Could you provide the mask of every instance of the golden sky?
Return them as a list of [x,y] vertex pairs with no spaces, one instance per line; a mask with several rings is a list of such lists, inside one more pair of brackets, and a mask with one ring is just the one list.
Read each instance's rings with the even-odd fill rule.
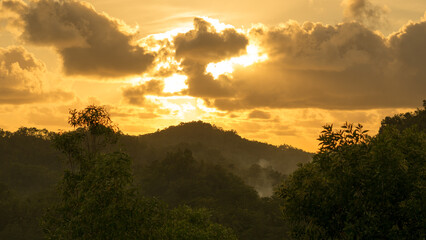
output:
[[225,129],[234,129],[244,137],[277,145],[287,144],[309,151],[317,151],[317,137],[323,124],[330,123],[340,125],[346,121],[362,124],[374,134],[385,116],[412,110],[421,105],[426,96],[426,0],[370,0],[235,1],[231,0],[201,1],[161,0],[112,0],[72,1],[42,0],[36,1],[2,0],[0,8],[0,128],[13,131],[22,126],[33,126],[50,130],[67,129],[67,117],[69,108],[83,108],[89,104],[105,105],[123,133],[142,134],[186,121],[201,120],[215,124]]

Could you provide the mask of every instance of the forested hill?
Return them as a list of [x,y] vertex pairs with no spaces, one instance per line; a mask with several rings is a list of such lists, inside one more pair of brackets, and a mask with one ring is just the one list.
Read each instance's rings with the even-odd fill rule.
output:
[[[154,133],[137,136],[124,135],[120,137],[120,146],[132,159],[136,176],[139,168],[157,160],[163,160],[169,152],[188,149],[198,161],[220,165],[229,171],[243,179],[245,183],[252,186],[263,196],[268,196],[272,194],[273,186],[281,182],[284,174],[289,174],[297,167],[297,163],[303,163],[311,160],[311,154],[288,146],[277,147],[272,145],[244,139],[237,135],[235,131],[225,131],[208,123],[199,121],[179,124]],[[27,194],[50,188],[59,178],[64,167],[65,157],[52,146],[50,139],[55,133],[45,130],[23,127],[15,132],[9,132],[0,129],[0,181],[7,184],[20,193]]]
[[296,168],[298,163],[304,163],[311,160],[312,154],[292,147],[287,145],[277,146],[256,141],[251,141],[241,137],[233,130],[227,131],[213,125],[200,121],[192,121],[194,122],[181,123],[176,126],[171,126],[165,129],[153,133],[137,136],[137,142],[149,148],[189,148],[198,159],[231,165],[246,167],[257,164],[263,167],[271,166],[273,169],[285,174],[291,173]]
[[243,179],[247,184],[252,186],[258,191],[261,196],[268,196],[272,194],[273,190],[273,186],[281,182],[283,175],[289,174],[296,169],[298,163],[305,163],[311,160],[312,154],[292,147],[287,145],[277,146],[255,141],[251,141],[241,137],[234,130],[226,131],[213,125],[200,121],[196,121],[178,124],[177,126],[171,126],[165,129],[153,133],[137,136],[122,136],[121,141],[126,152],[130,154],[136,166],[151,161],[165,159],[167,152],[174,152],[179,149],[189,149],[197,160],[220,165]]
[[[259,198],[272,195],[274,187],[281,183],[287,173],[296,168],[296,163],[309,161],[312,154],[286,146],[279,147],[242,138],[233,131],[225,131],[210,124],[201,122],[190,122],[170,127],[154,133],[138,136],[121,135],[117,145],[110,148],[118,148],[129,155],[133,164],[134,185],[143,196],[155,197],[174,207],[182,204],[197,208],[208,208],[211,212],[213,221],[231,228],[240,239],[280,239],[285,236],[286,228],[279,211],[279,201],[275,198]],[[0,212],[3,216],[0,223],[0,239],[43,239],[39,222],[45,210],[58,201],[56,189],[65,169],[71,168],[67,163],[69,156],[61,153],[54,145],[57,133],[39,129],[22,127],[17,132],[10,132],[0,129]]]

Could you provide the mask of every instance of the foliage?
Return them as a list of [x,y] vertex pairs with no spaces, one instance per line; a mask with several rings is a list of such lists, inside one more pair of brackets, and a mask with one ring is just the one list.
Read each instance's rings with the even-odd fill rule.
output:
[[[146,199],[138,195],[132,186],[133,178],[130,158],[122,152],[112,151],[110,145],[116,142],[119,130],[113,126],[106,111],[102,107],[90,106],[81,111],[71,110],[69,122],[72,126],[79,127],[74,131],[58,134],[54,139],[55,146],[68,156],[68,160],[71,166],[71,170],[66,170],[60,186],[60,200],[47,214],[43,220],[43,229],[48,239],[88,239],[93,240],[100,239],[104,240],[113,239],[199,239],[198,235],[203,236],[207,239],[214,239],[214,236],[219,236],[223,239],[236,239],[231,231],[217,224],[211,223],[207,215],[194,210],[175,210],[171,211],[163,204],[155,200]],[[191,231],[185,234],[182,230]]]
[[425,239],[426,214],[425,203],[426,189],[426,131],[417,131],[416,127],[408,127],[401,130],[394,126],[383,125],[381,133],[371,139],[359,128],[353,130],[345,123],[343,130],[333,131],[331,126],[325,126],[320,139],[321,150],[314,157],[312,162],[303,165],[284,181],[277,193],[283,199],[282,206],[284,217],[290,227],[291,237],[299,239]]
[[119,152],[105,153],[107,144],[114,144],[117,138],[112,135],[119,133],[112,124],[107,113],[102,107],[90,106],[81,111],[71,110],[69,121],[71,125],[78,128],[74,131],[60,133],[53,138],[54,145],[61,151],[67,155],[71,170],[65,171],[64,176],[59,188],[61,199],[49,212],[43,220],[44,231],[48,239],[131,239],[130,236],[136,236],[140,228],[137,217],[133,213],[136,207],[134,193],[130,188],[132,180],[130,159],[123,153]]
[[[67,122],[77,130],[75,131],[61,133],[54,141],[56,147],[69,156],[77,153],[76,151],[87,155],[86,157],[90,158],[97,157],[94,155],[102,153],[102,150],[107,149],[108,145],[117,143],[118,138],[121,133],[117,126],[113,124],[107,111],[103,107],[91,105],[80,111],[74,109],[69,111],[70,116]],[[73,156],[74,160],[83,159],[85,158],[82,156]]]
[[149,196],[157,197],[162,200],[173,206],[177,206],[183,204],[196,208],[207,208],[211,210],[212,218],[217,222],[233,229],[240,239],[281,239],[286,236],[283,226],[283,222],[279,213],[279,204],[276,199],[268,198],[260,199],[254,189],[244,184],[242,180],[236,176],[228,172],[220,166],[209,163],[197,161],[189,150],[179,150],[175,152],[169,153],[165,159],[153,162],[147,166],[136,169],[139,177],[137,181],[143,194]]
[[382,125],[379,131],[380,134],[384,129],[384,128],[392,126],[396,128],[401,131],[407,128],[414,126],[420,131],[426,131],[426,100],[423,100],[423,109],[418,109],[416,110],[417,111],[398,114],[392,117],[386,117],[386,118],[382,120],[381,125]]
[[[120,136],[118,144],[107,143],[104,147],[99,147],[100,155],[113,153],[115,149],[126,149],[132,160],[132,169],[135,169],[135,180],[138,184],[146,174],[139,170],[153,162],[162,162],[168,152],[180,147],[184,148],[188,146],[196,151],[197,160],[204,160],[203,164],[199,161],[195,161],[195,165],[204,167],[194,169],[203,169],[192,182],[198,183],[196,179],[204,179],[192,194],[193,199],[176,197],[177,203],[165,198],[160,198],[167,201],[173,208],[182,203],[195,208],[208,208],[212,222],[223,224],[233,229],[241,239],[280,239],[284,236],[283,221],[280,216],[277,199],[264,198],[260,200],[253,190],[243,183],[248,183],[272,188],[272,184],[280,182],[282,178],[281,174],[273,170],[271,166],[263,167],[256,163],[247,165],[247,169],[238,169],[244,165],[232,165],[236,162],[222,156],[222,150],[214,148],[217,144],[209,145],[205,143],[178,144],[178,137],[167,133],[164,137],[164,145],[153,136],[149,138],[144,138],[133,136]],[[52,213],[60,198],[56,197],[55,185],[60,182],[65,168],[70,172],[76,174],[80,168],[79,162],[83,157],[88,158],[86,139],[87,130],[79,126],[73,131],[56,133],[34,128],[23,128],[15,132],[0,131],[0,182],[4,182],[7,187],[15,192],[13,201],[19,203],[13,211],[15,215],[14,219],[26,219],[22,221],[14,220],[8,223],[0,237],[0,239],[29,239],[41,239],[43,235],[38,223],[46,207],[50,208]],[[155,231],[161,231],[165,217],[170,210],[167,206],[151,199],[143,198],[138,196],[138,208],[144,216],[149,216],[139,220],[145,229],[150,229],[150,224],[156,225],[143,236],[153,235]],[[291,159],[291,155],[280,155],[285,149],[278,151],[271,146],[262,143],[254,152],[259,151],[259,155],[252,155],[244,151],[252,150],[252,146],[240,147],[237,154],[247,159],[256,159],[260,157],[268,159]],[[208,135],[213,139],[221,140],[220,132],[210,132],[211,128],[209,124],[203,123],[206,127],[207,132],[198,132],[191,127],[178,134],[188,135],[192,132],[202,135]],[[191,189],[191,181],[181,181],[174,189]],[[233,200],[233,194],[243,201],[247,197],[247,202],[258,202],[247,206]],[[150,175],[154,186],[159,186],[154,176]],[[244,182],[235,176],[231,172],[243,177]],[[176,159],[171,158],[169,163],[180,162]],[[175,177],[184,179],[185,175],[175,175]],[[188,141],[188,137],[182,136],[182,141]],[[199,138],[194,137],[194,141],[199,141]],[[175,141],[172,147],[167,146]],[[51,146],[59,147],[60,151]],[[209,173],[210,177],[205,177]]]
[[128,237],[134,235],[136,236],[139,228],[137,218],[132,214],[135,210],[134,197],[133,193],[128,188],[131,180],[130,169],[130,161],[128,157],[121,153],[113,153],[105,156],[100,156],[93,160],[91,168],[77,173],[69,171],[65,173],[64,178],[61,184],[61,201],[52,211],[44,223],[45,227],[45,233],[49,239],[132,239]]
[[44,209],[54,201],[53,196],[49,193],[55,188],[55,183],[59,181],[61,176],[61,172],[64,166],[58,159],[61,159],[60,153],[51,147],[51,140],[55,134],[44,129],[29,128],[21,127],[15,132],[11,132],[0,130],[0,239],[35,239],[43,239],[43,235],[38,222],[44,213]]
[[15,132],[0,131],[0,165],[0,182],[3,182],[8,188],[12,189],[17,194],[26,197],[39,192],[54,188],[55,183],[59,180],[64,166],[58,159],[62,159],[60,152],[52,148],[50,141],[55,134],[44,129],[40,130],[35,128],[25,128],[21,127]]
[[174,239],[178,240],[182,239],[201,240],[210,240],[223,239],[236,240],[237,238],[233,233],[231,229],[224,227],[216,223],[212,223],[210,220],[210,213],[205,209],[193,209],[187,206],[181,206],[170,211],[165,222],[165,226],[160,238],[155,239]]
[[39,220],[43,213],[43,209],[50,204],[52,196],[46,193],[33,195],[26,199],[22,199],[3,184],[0,183],[0,239],[17,240],[35,239],[33,240],[44,239],[39,225]]
[[[60,224],[60,208],[64,202],[62,195],[57,193],[56,186],[60,181],[59,193],[66,191],[79,191],[95,179],[106,179],[88,173],[103,166],[106,174],[109,166],[100,164],[107,158],[112,162],[118,162],[130,172],[135,169],[135,179],[144,194],[161,198],[173,207],[177,207],[183,204],[193,208],[185,214],[200,216],[198,208],[209,209],[203,219],[209,219],[210,224],[223,224],[222,230],[229,233],[231,228],[242,239],[280,239],[285,236],[283,225],[283,221],[280,217],[278,202],[276,198],[259,198],[254,190],[245,184],[255,186],[257,191],[267,188],[267,192],[271,191],[273,184],[280,182],[283,177],[282,170],[290,171],[297,162],[307,161],[311,154],[286,146],[278,148],[267,144],[249,141],[240,137],[233,131],[225,131],[207,123],[199,122],[184,123],[155,133],[142,136],[123,136],[109,118],[105,109],[97,106],[90,106],[82,110],[71,110],[69,122],[76,128],[72,131],[52,132],[42,129],[22,127],[15,132],[0,130],[0,180],[11,193],[12,198],[6,205],[13,203],[4,228],[0,230],[0,239],[43,239],[43,232],[38,222],[44,214],[44,209],[49,208],[49,217],[44,218],[44,229],[48,230],[48,224]],[[169,207],[160,201],[140,196],[130,182],[125,188],[132,208],[137,209],[133,213],[139,217],[134,220],[141,226],[138,233],[143,240],[154,236],[158,239],[165,239],[166,226],[174,223],[168,221],[173,215]],[[194,154],[193,162],[189,162],[191,179],[185,181],[185,174],[172,174],[177,168],[170,169],[170,185],[163,185],[170,189],[157,189],[159,194],[147,194],[147,184],[159,187],[161,182],[160,174],[146,174],[141,169],[156,163],[158,168],[180,163],[179,155],[171,154],[167,164],[161,162],[167,157],[167,152],[174,152],[180,148],[189,148]],[[95,198],[95,194],[106,194],[102,189],[103,185],[97,185],[96,191],[84,193],[85,198]],[[64,187],[64,182],[70,184],[74,182],[78,188],[73,189]],[[132,159],[130,171],[124,164],[128,158]],[[120,202],[111,202],[109,207],[120,206]],[[82,208],[83,201],[77,206],[67,204],[76,209]],[[167,191],[175,198],[164,197]],[[90,113],[98,120],[90,121]],[[122,152],[117,149],[126,149],[128,156]],[[184,191],[191,192],[185,197]],[[195,229],[197,226],[187,226]]]
[[333,131],[333,125],[327,125],[323,126],[324,129],[318,139],[320,142],[320,147],[319,151],[322,152],[331,151],[343,146],[347,146],[349,145],[366,143],[369,138],[366,134],[369,130],[363,130],[363,126],[359,123],[354,130],[353,124],[347,123],[341,126],[342,129],[338,131]]

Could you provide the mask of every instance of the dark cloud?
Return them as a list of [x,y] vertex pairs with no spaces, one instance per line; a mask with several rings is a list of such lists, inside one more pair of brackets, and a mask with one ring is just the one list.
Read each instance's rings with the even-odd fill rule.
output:
[[46,72],[45,65],[22,47],[13,46],[6,48],[0,48],[0,104],[21,104],[48,101],[63,101],[71,99],[73,96],[72,94],[61,90],[47,91],[43,90],[43,83],[42,79]]
[[159,80],[151,80],[137,86],[129,87],[123,89],[123,96],[126,102],[130,104],[140,106],[144,106],[144,105],[146,101],[145,95],[163,95],[164,83],[163,81]]
[[183,93],[193,96],[200,97],[207,97],[211,98],[228,97],[233,94],[233,90],[229,80],[227,76],[221,75],[218,79],[214,79],[213,75],[209,73],[206,73],[206,65],[191,61],[185,59],[180,66],[183,66],[183,72],[189,77],[186,81],[188,88]]
[[253,111],[249,113],[248,118],[255,119],[253,118],[260,119],[269,119],[271,118],[271,114],[270,113],[258,110],[253,110]]
[[62,57],[64,70],[66,74],[73,75],[90,75],[104,77],[114,77],[138,74],[144,72],[153,62],[154,56],[141,47],[135,44],[135,35],[122,30],[125,26],[123,23],[104,14],[98,13],[92,6],[87,3],[73,0],[69,1],[59,0],[47,0],[33,1],[28,5],[19,0],[3,0],[3,7],[19,14],[22,21],[24,30],[22,36],[25,41],[35,44],[42,45],[54,46]]
[[185,33],[177,35],[174,40],[176,51],[176,58],[196,61],[202,64],[207,64],[211,62],[217,62],[227,58],[245,53],[245,49],[248,43],[248,40],[246,36],[238,33],[235,29],[231,28],[226,29],[221,32],[216,31],[213,25],[205,20],[200,18],[194,18],[194,25],[195,29]]
[[244,34],[238,33],[235,29],[229,28],[220,32],[216,30],[212,24],[201,18],[194,18],[194,25],[195,29],[185,33],[179,34],[174,38],[175,54],[176,59],[182,62],[183,71],[188,77],[187,83],[188,87],[185,93],[193,96],[202,97],[219,97],[231,95],[232,91],[230,88],[229,79],[224,76],[216,80],[211,74],[206,73],[206,67],[208,63],[221,61],[245,53],[248,42],[248,38]]
[[410,23],[398,32],[386,38],[356,22],[344,23],[332,26],[316,23],[306,23],[302,25],[292,22],[283,27],[255,29],[251,31],[251,36],[258,39],[269,57],[265,62],[255,64],[246,69],[235,70],[232,75],[231,88],[236,91],[232,96],[210,99],[211,105],[223,110],[249,109],[266,107],[273,108],[304,108],[309,107],[327,109],[365,109],[395,107],[416,107],[426,96],[425,48],[423,46],[426,39],[426,21],[416,23]]
[[399,31],[391,35],[389,41],[396,58],[407,68],[409,68],[417,74],[419,71],[424,73],[426,64],[426,50],[425,46],[426,40],[426,19],[424,21],[415,23],[415,22],[406,25]]
[[396,79],[393,83],[393,87],[398,89],[401,97],[404,97],[410,100],[418,99],[417,106],[419,101],[426,98],[426,50],[425,46],[426,40],[426,19],[421,22],[415,23],[413,22],[405,26],[399,31],[389,37],[390,46],[394,59],[397,59],[396,62],[389,71]]
[[346,69],[351,66],[359,64],[369,64],[388,60],[387,49],[383,38],[365,27],[357,23],[345,23],[334,26],[317,23],[307,22],[301,25],[294,23],[290,23],[283,27],[273,28],[262,34],[262,44],[268,53],[270,59],[279,62],[287,69],[300,70],[325,71],[341,71]]
[[377,6],[373,4],[368,0],[345,0],[341,3],[344,7],[344,11],[343,13],[346,20],[355,21],[365,24],[370,27],[375,27],[380,26],[386,23],[385,14],[388,11],[383,7]]

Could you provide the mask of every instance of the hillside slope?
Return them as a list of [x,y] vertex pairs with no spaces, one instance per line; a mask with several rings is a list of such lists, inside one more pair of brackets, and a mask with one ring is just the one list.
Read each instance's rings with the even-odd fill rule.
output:
[[241,137],[234,131],[226,131],[211,124],[200,121],[192,122],[182,123],[176,126],[171,126],[165,129],[153,133],[137,136],[125,136],[121,139],[122,145],[132,158],[136,165],[144,165],[149,162],[163,159],[167,152],[174,151],[178,149],[189,149],[193,154],[196,159],[210,163],[219,164],[240,177],[248,184],[254,187],[258,191],[261,196],[268,196],[272,194],[273,186],[281,182],[283,175],[286,175],[297,169],[297,164],[309,162],[313,154],[284,145],[279,147],[272,145],[255,141],[248,140]]

